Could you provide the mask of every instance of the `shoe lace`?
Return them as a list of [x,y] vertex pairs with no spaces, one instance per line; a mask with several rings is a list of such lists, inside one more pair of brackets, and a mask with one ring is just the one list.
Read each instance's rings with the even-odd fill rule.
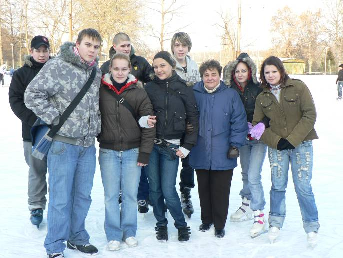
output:
[[179,228],[179,235],[183,236],[191,234],[190,229],[190,227],[182,227],[184,228]]
[[31,213],[32,216],[42,216],[43,212],[42,209],[34,209],[36,210],[32,210]]
[[147,204],[145,200],[138,200],[138,205],[141,206],[146,206]]

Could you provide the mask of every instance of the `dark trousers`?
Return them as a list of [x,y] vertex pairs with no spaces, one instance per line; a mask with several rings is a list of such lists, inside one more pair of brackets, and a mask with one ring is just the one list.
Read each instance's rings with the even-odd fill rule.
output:
[[148,180],[145,169],[147,168],[143,167],[142,166],[140,180],[138,189],[137,200],[144,200],[148,201],[149,199],[149,184]]
[[224,229],[228,213],[229,201],[230,190],[231,186],[231,182],[233,174],[233,169],[227,170],[196,170],[197,175],[198,187],[198,191],[200,200],[201,212],[201,217],[202,223],[213,223],[215,228],[220,230]]
[[181,158],[182,164],[182,168],[180,174],[180,184],[179,182],[181,192],[183,191],[184,187],[193,188],[194,188],[194,170],[189,164],[189,154],[186,158],[182,159]]

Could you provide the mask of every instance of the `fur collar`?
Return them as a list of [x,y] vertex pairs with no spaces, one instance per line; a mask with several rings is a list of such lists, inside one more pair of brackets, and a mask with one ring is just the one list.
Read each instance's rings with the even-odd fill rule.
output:
[[[79,56],[78,56],[74,53],[73,48],[74,46],[75,48],[76,44],[72,42],[65,42],[60,48],[60,50],[59,57],[66,62],[67,62],[80,67],[87,70],[87,69],[91,68],[86,64],[81,62],[81,60]],[[96,61],[94,65],[97,65],[98,61],[98,57],[97,56],[95,61]]]

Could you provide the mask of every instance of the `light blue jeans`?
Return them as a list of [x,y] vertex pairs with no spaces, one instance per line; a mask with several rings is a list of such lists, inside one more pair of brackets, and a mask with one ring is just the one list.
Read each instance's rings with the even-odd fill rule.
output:
[[271,168],[272,187],[270,193],[270,204],[269,225],[275,227],[282,228],[286,215],[285,194],[288,181],[289,162],[291,164],[291,168],[293,180],[298,201],[301,212],[303,223],[303,227],[306,233],[313,232],[317,232],[319,228],[317,206],[316,208],[315,200],[310,181],[312,177],[313,157],[313,152],[312,141],[305,141],[292,150],[287,150],[279,151],[272,148],[268,148],[269,159]]
[[[105,198],[105,219],[104,228],[108,242],[112,240],[121,241],[129,237],[135,237],[137,229],[137,195],[141,172],[141,167],[137,166],[137,161],[139,152],[139,148],[135,148],[124,151],[116,151],[108,149],[100,148],[99,161]],[[122,190],[122,200],[121,207],[120,209],[118,200],[120,190]]]
[[263,164],[266,154],[267,150],[267,146],[260,141],[254,140],[251,141],[247,140],[245,145],[239,148],[240,154],[240,162],[242,170],[242,174],[243,188],[240,192],[241,198],[245,197],[249,200],[251,200],[250,206],[252,210],[263,210],[265,205],[265,201],[263,188],[261,180],[261,173]]
[[174,157],[170,150],[177,150],[179,146],[173,144],[169,144],[168,147],[160,145],[154,144],[154,148],[150,156],[149,164],[146,168],[149,181],[149,194],[150,200],[153,206],[153,212],[157,221],[156,226],[166,226],[168,223],[164,209],[164,200],[165,200],[167,207],[175,221],[174,226],[178,228],[187,226],[182,210],[181,203],[175,187],[177,174],[178,170],[179,160],[174,151]]
[[62,252],[65,248],[64,241],[69,240],[73,243],[79,245],[89,244],[89,236],[85,228],[85,221],[91,202],[91,192],[92,188],[96,162],[96,150],[94,146],[84,147],[65,143],[54,140],[48,154],[49,188],[49,198],[47,224],[48,230],[44,245],[48,254]]

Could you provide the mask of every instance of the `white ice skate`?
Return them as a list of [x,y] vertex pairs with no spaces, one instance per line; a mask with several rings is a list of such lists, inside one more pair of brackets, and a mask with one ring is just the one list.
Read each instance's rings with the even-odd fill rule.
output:
[[275,242],[275,241],[279,235],[280,229],[276,227],[270,227],[268,233],[268,237],[271,244]]
[[316,232],[311,232],[307,234],[307,238],[308,246],[312,248],[313,248],[317,245],[318,239],[318,233]]
[[266,226],[264,212],[260,210],[256,210],[255,212],[254,210],[254,222],[252,227],[250,230],[250,235],[253,239],[254,238],[266,232]]
[[245,197],[243,197],[242,201],[242,205],[239,207],[237,211],[230,215],[230,221],[235,222],[239,222],[248,220],[253,219],[253,212],[250,207],[250,200],[249,200]]

